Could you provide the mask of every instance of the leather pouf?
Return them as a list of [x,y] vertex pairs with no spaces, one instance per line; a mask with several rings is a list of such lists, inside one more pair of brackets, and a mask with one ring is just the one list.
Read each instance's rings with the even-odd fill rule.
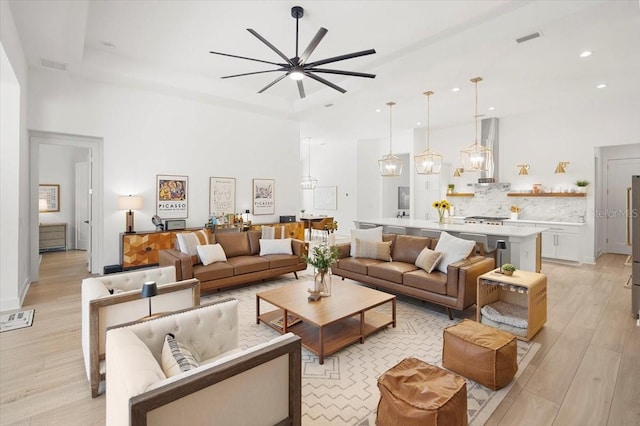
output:
[[440,368],[414,358],[407,358],[386,372],[378,378],[378,387],[380,391],[380,400],[378,404],[376,425],[381,426],[412,426],[416,425],[427,426],[464,426],[468,425],[467,414],[467,400],[466,383],[464,378]]
[[444,340],[442,362],[443,367],[479,383],[493,390],[499,389],[507,385],[513,378],[518,369],[517,360],[517,341],[515,336],[510,333],[487,326],[471,320],[464,320],[458,324],[445,328],[443,335]]

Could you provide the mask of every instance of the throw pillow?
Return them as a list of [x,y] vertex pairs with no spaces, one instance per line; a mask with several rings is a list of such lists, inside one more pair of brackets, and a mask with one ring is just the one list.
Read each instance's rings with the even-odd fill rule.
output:
[[200,245],[196,246],[196,249],[201,262],[204,266],[217,262],[223,262],[227,260],[224,250],[220,244],[209,244],[207,245]]
[[427,247],[425,247],[418,256],[415,262],[415,265],[429,273],[431,273],[442,259],[442,253],[432,250]]
[[176,340],[173,334],[169,333],[165,337],[162,353],[162,368],[166,376],[170,377],[190,370],[199,367],[199,365],[192,353],[186,347]]
[[355,250],[356,238],[362,241],[382,242],[382,227],[375,227],[377,228],[365,229],[359,229],[351,230],[351,239],[350,256],[355,257]]
[[196,249],[197,245],[202,244],[200,240],[196,234],[192,232],[185,232],[183,233],[177,233],[176,236],[178,243],[179,249],[181,252],[191,256],[197,256],[197,251]]
[[386,261],[391,261],[390,250],[391,252],[391,241],[384,242],[380,242],[364,241],[356,237],[355,244],[355,258],[368,258],[381,260]]
[[262,238],[265,239],[275,239],[275,228],[271,226],[262,226]]
[[285,239],[259,239],[260,247],[260,256],[272,254],[286,254],[291,255],[293,254],[292,247],[291,238]]
[[467,258],[471,253],[475,246],[475,241],[471,240],[467,240],[455,237],[443,231],[440,235],[438,242],[435,248],[435,251],[442,253],[443,257],[436,267],[436,269],[444,273],[447,273],[447,268],[449,264],[457,262]]

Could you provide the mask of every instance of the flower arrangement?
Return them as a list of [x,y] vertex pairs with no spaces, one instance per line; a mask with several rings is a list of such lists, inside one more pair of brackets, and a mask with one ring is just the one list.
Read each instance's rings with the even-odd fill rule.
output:
[[335,246],[320,245],[313,247],[312,252],[312,257],[305,254],[303,256],[304,261],[308,264],[310,264],[320,271],[326,272],[334,261],[337,259],[338,253],[338,248]]
[[510,208],[511,213],[520,213],[522,210],[522,208],[517,206],[513,206],[513,204]]
[[438,212],[439,218],[439,224],[443,224],[444,222],[444,213],[445,211],[450,212],[450,207],[451,207],[448,201],[446,200],[439,200],[441,201],[436,201],[432,203],[432,207],[436,208]]

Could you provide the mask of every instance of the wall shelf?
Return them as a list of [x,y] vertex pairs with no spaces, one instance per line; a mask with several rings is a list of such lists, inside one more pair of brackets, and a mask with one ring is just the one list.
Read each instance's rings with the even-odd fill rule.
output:
[[445,195],[447,196],[445,197],[474,197],[474,193],[449,193]]
[[586,193],[507,193],[507,197],[586,197]]

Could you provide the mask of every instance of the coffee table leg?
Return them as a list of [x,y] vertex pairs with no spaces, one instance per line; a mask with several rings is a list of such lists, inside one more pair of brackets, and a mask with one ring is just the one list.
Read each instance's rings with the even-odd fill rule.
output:
[[320,327],[319,330],[320,349],[319,352],[319,363],[320,365],[324,364],[324,340],[323,327]]
[[259,318],[260,314],[260,300],[259,296],[256,295],[256,324],[259,324],[260,322]]
[[366,312],[362,311],[360,313],[360,343],[363,344],[365,339],[364,333],[365,313]]
[[396,326],[396,298],[392,299],[392,322],[393,320],[392,327],[395,328]]

